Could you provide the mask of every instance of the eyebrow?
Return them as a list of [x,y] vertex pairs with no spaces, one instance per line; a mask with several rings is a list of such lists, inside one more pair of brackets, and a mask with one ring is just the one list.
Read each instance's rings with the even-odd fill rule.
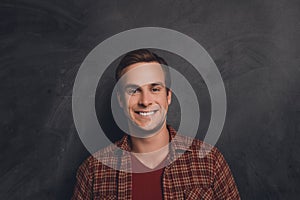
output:
[[[125,85],[124,89],[133,88],[140,88],[140,86],[135,84],[128,84],[126,85]],[[155,86],[161,86],[165,87],[165,84],[161,82],[154,82],[156,83],[151,83],[146,85],[151,85],[152,87]]]
[[155,83],[151,83],[151,86],[159,86],[157,85],[165,87],[165,84],[161,82],[157,82]]

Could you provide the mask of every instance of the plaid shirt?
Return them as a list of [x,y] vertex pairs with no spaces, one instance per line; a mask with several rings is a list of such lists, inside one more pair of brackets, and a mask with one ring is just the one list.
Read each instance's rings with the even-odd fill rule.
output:
[[[165,167],[162,179],[163,191],[163,197],[165,200],[174,199],[202,199],[206,200],[211,199],[237,200],[240,199],[238,191],[235,182],[228,166],[222,154],[215,148],[196,139],[192,139],[178,134],[175,138],[176,133],[174,128],[168,127],[172,141],[167,159],[171,160],[176,157],[175,161]],[[131,158],[129,153],[131,149],[130,144],[130,137],[127,135],[115,144],[120,148],[117,148],[113,144],[89,157],[79,168],[76,176],[77,180],[72,200],[103,199],[111,200],[118,199],[127,200],[132,199],[132,174],[121,170],[130,167],[131,163]],[[105,163],[110,165],[107,166],[101,163],[96,157],[101,156],[101,160]],[[121,149],[126,151],[119,151]]]

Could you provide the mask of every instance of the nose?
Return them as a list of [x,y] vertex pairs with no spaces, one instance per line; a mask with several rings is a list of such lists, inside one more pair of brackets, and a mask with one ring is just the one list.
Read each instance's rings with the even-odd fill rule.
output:
[[139,100],[139,102],[138,102],[140,106],[146,107],[152,104],[153,99],[151,98],[153,98],[151,93],[148,91],[144,91],[142,92],[141,92]]

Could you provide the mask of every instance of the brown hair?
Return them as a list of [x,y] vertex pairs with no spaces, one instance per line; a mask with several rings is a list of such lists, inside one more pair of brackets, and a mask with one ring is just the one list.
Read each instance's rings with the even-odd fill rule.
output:
[[156,54],[147,49],[139,49],[127,53],[121,60],[116,70],[115,77],[117,82],[121,77],[122,75],[122,71],[127,67],[133,64],[141,62],[156,62],[160,64],[161,64],[165,77],[165,82],[167,90],[168,91],[171,84],[170,75],[167,62]]

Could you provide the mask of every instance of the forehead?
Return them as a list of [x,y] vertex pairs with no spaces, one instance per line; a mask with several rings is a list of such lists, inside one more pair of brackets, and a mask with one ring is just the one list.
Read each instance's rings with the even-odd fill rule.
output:
[[142,86],[147,84],[156,83],[165,83],[164,71],[163,70],[160,64],[156,62],[143,62],[139,63],[136,63],[129,66],[125,68],[122,72],[122,76],[120,80],[123,85],[133,84],[135,85]]

